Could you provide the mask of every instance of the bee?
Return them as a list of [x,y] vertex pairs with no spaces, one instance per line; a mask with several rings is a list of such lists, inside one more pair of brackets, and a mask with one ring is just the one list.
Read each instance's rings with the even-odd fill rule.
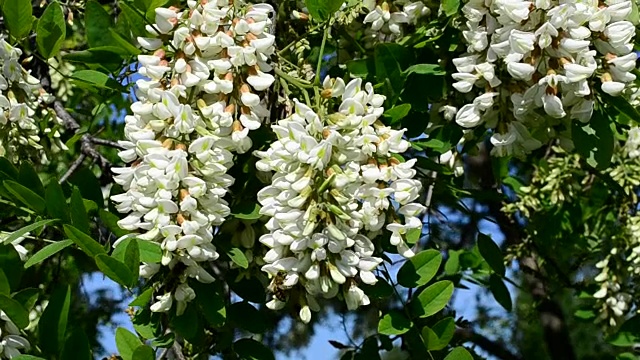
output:
[[279,300],[283,302],[287,300],[287,293],[283,286],[284,284],[284,273],[278,273],[273,279],[269,285],[268,290]]

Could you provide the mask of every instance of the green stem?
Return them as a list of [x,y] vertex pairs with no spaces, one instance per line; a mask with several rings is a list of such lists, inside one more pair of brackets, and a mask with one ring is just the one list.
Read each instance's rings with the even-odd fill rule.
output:
[[310,29],[305,33],[284,47],[284,48],[277,52],[277,55],[280,56],[288,50],[293,46],[301,39],[306,37],[313,32],[314,32],[319,29],[322,25],[318,25]]
[[324,31],[323,38],[321,44],[319,56],[317,65],[316,70],[315,81],[314,81],[316,85],[320,85],[320,75],[323,58],[325,48],[327,39],[331,28],[327,26]]
[[306,84],[302,82],[305,80],[297,79],[287,74],[279,68],[274,67],[275,74],[279,76],[281,80],[285,81],[299,88],[302,93],[305,99],[306,104],[311,108],[311,104],[309,94],[307,89],[314,87],[310,84]]

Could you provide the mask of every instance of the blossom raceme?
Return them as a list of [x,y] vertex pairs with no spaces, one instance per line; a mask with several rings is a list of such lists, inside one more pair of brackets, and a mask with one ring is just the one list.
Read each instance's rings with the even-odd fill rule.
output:
[[[407,151],[410,143],[403,138],[404,130],[394,130],[382,124],[378,118],[382,115],[385,97],[374,93],[372,85],[368,83],[363,87],[361,79],[355,79],[346,84],[341,80],[326,77],[321,95],[326,99],[326,111],[314,112],[308,105],[295,101],[295,110],[292,115],[271,125],[277,139],[268,150],[254,152],[260,159],[256,165],[259,171],[273,172],[272,183],[257,194],[262,207],[260,213],[269,218],[266,227],[269,233],[261,236],[259,241],[269,249],[264,258],[265,264],[262,268],[271,278],[270,290],[275,294],[268,306],[274,310],[284,306],[291,294],[299,294],[292,301],[300,306],[300,318],[307,323],[311,318],[311,310],[318,311],[317,297],[330,298],[341,295],[350,310],[366,304],[370,301],[358,284],[375,284],[377,279],[373,272],[383,260],[376,255],[376,248],[372,240],[386,230],[390,236],[390,241],[404,257],[411,257],[413,253],[406,243],[408,231],[420,231],[422,224],[420,217],[426,207],[415,202],[419,195],[421,183],[415,179],[414,159],[403,162],[396,156]],[[291,292],[295,287],[304,291]]]
[[363,9],[367,14],[362,22],[370,26],[365,33],[373,40],[381,42],[387,42],[395,40],[403,34],[403,27],[407,25],[416,23],[419,18],[429,15],[430,9],[421,1],[387,1],[365,0],[363,3]]
[[[635,68],[636,54],[632,52],[635,27],[627,20],[633,4],[629,0],[611,1],[549,1],[498,0],[490,2],[471,0],[462,7],[465,23],[463,34],[468,52],[452,61],[458,71],[452,75],[455,82],[453,86],[460,92],[468,95],[469,102],[457,111],[455,120],[461,127],[472,128],[483,124],[494,130],[492,141],[495,155],[524,154],[540,146],[553,131],[550,127],[561,123],[566,127],[571,120],[589,122],[595,106],[595,93],[601,91],[612,96],[619,96],[636,77],[630,72]],[[542,121],[541,113],[546,114],[546,120]]]
[[28,340],[22,336],[20,330],[7,315],[4,311],[0,311],[0,358],[9,359],[16,357],[30,350],[31,346]]
[[180,263],[180,282],[171,288],[164,288],[151,309],[158,312],[169,311],[175,303],[178,315],[196,295],[186,282],[188,276],[204,283],[214,280],[204,265],[220,257],[212,241],[215,228],[221,225],[230,212],[229,205],[224,198],[234,180],[226,171],[233,165],[233,153],[244,153],[253,146],[248,131],[257,129],[268,114],[262,94],[274,81],[268,59],[274,51],[274,36],[270,33],[272,8],[265,4],[245,4],[240,1],[187,1],[188,8],[156,8],[155,24],[146,27],[152,36],[138,39],[141,46],[154,53],[139,56],[139,73],[146,77],[136,82],[138,101],[131,106],[133,114],[125,118],[125,140],[120,142],[125,149],[118,154],[130,166],[114,169],[116,181],[126,192],[112,197],[119,211],[129,215],[118,223],[124,229],[137,232],[134,237],[160,244],[163,254],[161,264],[141,264],[141,276],[151,278],[163,265],[173,269]]
[[[50,102],[51,98],[40,86],[40,81],[29,74],[20,63],[21,50],[12,46],[3,39],[0,40],[0,156],[4,156],[13,162],[28,158],[34,158],[43,163],[48,163],[46,150],[58,151],[67,149],[61,140],[59,130],[62,121],[54,114],[49,113],[43,114],[44,110],[38,106]],[[53,120],[47,122],[45,129],[41,132],[40,125],[43,115]],[[43,146],[43,134],[50,139],[50,146]]]

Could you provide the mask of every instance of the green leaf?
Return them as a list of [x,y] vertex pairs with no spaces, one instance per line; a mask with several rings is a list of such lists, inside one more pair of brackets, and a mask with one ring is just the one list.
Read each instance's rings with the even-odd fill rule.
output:
[[435,314],[444,308],[452,296],[455,287],[451,281],[446,280],[434,283],[419,293],[416,298],[412,300],[412,306],[414,314],[422,318]]
[[130,271],[132,275],[132,281],[130,285],[131,287],[135,286],[138,280],[139,275],[140,257],[140,253],[138,243],[134,238],[134,241],[130,241],[126,248],[124,256],[124,263]]
[[153,242],[145,240],[139,239],[135,239],[137,240],[140,253],[140,261],[147,263],[160,263],[162,256],[162,252],[160,244]]
[[378,333],[385,335],[400,335],[406,333],[412,327],[412,323],[406,316],[403,312],[396,310],[392,310],[380,318],[378,325]]
[[512,310],[512,302],[511,297],[509,291],[504,282],[499,276],[495,274],[491,274],[489,281],[489,287],[491,292],[496,300],[503,308],[509,312]]
[[119,353],[123,360],[132,360],[134,351],[139,347],[143,345],[142,341],[138,337],[138,336],[132,333],[125,328],[119,327],[116,331],[115,339],[117,348]]
[[198,282],[192,285],[192,287],[196,293],[196,302],[199,306],[202,314],[209,324],[214,327],[220,327],[224,325],[226,320],[226,313],[225,302],[221,295],[217,293],[212,285]]
[[4,311],[8,317],[12,320],[19,329],[23,329],[29,325],[29,312],[19,303],[15,300],[5,295],[0,295],[0,310]]
[[391,90],[394,96],[398,95],[402,92],[404,85],[403,71],[413,62],[413,55],[408,49],[400,45],[391,43],[381,43],[376,46],[374,51],[376,74],[376,78],[379,83],[387,83],[391,86]]
[[133,277],[132,273],[126,265],[122,262],[105,254],[99,254],[94,257],[97,266],[99,270],[105,274],[105,275],[119,284],[126,287],[130,287],[132,282]]
[[202,324],[200,322],[201,317],[197,310],[197,308],[194,303],[189,303],[189,304],[182,315],[173,317],[170,323],[173,330],[179,335],[183,337],[188,340],[195,338],[198,334],[199,328],[202,328]]
[[473,360],[473,356],[463,347],[456,347],[443,359],[446,360]]
[[12,298],[22,305],[27,311],[31,311],[35,305],[38,299],[40,294],[40,290],[35,288],[27,288],[13,294]]
[[145,13],[150,13],[154,11],[157,7],[161,7],[167,3],[167,0],[134,0],[134,5],[139,9]]
[[423,75],[427,75],[442,76],[446,75],[446,71],[437,64],[417,64],[409,67],[403,73],[404,76],[408,76],[412,74]]
[[28,34],[31,29],[33,21],[32,8],[31,1],[19,0],[4,0],[2,11],[4,18],[4,22],[10,33],[15,39],[19,40]]
[[145,28],[144,20],[141,14],[136,13],[136,12],[130,5],[122,1],[117,4],[121,7],[120,8],[130,27],[131,32],[134,37],[141,36],[145,36],[148,34]]
[[43,57],[47,59],[57,55],[66,36],[66,27],[65,20],[62,8],[58,2],[54,1],[48,5],[39,20],[37,26],[37,34],[36,39],[38,50]]
[[64,225],[64,230],[66,235],[83,251],[88,255],[94,257],[100,254],[105,254],[106,252],[103,247],[89,236],[76,228],[70,225]]
[[101,4],[94,0],[89,0],[85,6],[85,21],[87,41],[91,48],[96,47],[114,45],[109,29],[113,26],[112,17],[104,8]]
[[457,273],[460,269],[460,265],[459,252],[454,250],[449,250],[449,256],[445,264],[444,270],[446,275],[453,275]]
[[90,224],[86,208],[85,208],[83,199],[78,188],[74,186],[70,200],[70,207],[71,221],[74,227],[79,230],[86,234],[90,234]]
[[173,333],[167,333],[157,338],[152,341],[151,345],[155,347],[166,348],[170,348],[173,344],[175,341],[175,334]]
[[237,265],[244,269],[248,268],[248,261],[243,251],[237,248],[233,248],[229,251],[228,255],[233,262]]
[[50,219],[48,220],[42,220],[29,225],[25,226],[20,229],[13,232],[6,237],[2,242],[2,244],[9,244],[14,241],[30,232],[37,230],[49,224],[59,221],[55,219]]
[[637,315],[625,321],[620,328],[616,333],[607,338],[607,342],[615,346],[624,347],[628,347],[633,346],[640,341],[640,315]]
[[67,338],[62,351],[61,359],[68,360],[92,360],[93,358],[88,338],[84,330],[80,328],[75,328],[71,333],[71,335]]
[[[613,106],[616,109],[629,120],[633,121],[635,123],[640,123],[640,112],[624,98],[619,96],[612,96],[607,94],[603,92],[601,95],[606,104]],[[631,2],[635,4],[635,0]]]
[[12,245],[8,244],[9,245],[0,245],[0,269],[2,269],[9,283],[10,288],[14,290],[19,289],[23,273],[23,263],[18,253]]
[[73,241],[68,239],[65,240],[49,244],[33,255],[24,265],[25,269],[40,263],[59,252],[71,245]]
[[98,71],[92,70],[80,70],[75,72],[70,77],[81,82],[78,84],[87,84],[98,88],[114,90],[115,91],[121,91],[121,85],[115,80],[111,78],[106,74]]
[[342,0],[305,0],[305,4],[311,16],[318,21],[322,22],[332,17],[335,12],[339,10],[344,1]]
[[636,0],[632,0],[631,2],[632,6],[632,10],[627,19],[629,21],[634,25],[636,25],[640,24],[640,16],[638,8],[638,5]]
[[248,338],[244,338],[236,341],[233,345],[234,350],[241,360],[275,360],[275,357],[271,350],[261,343],[255,340]]
[[47,187],[45,193],[45,198],[47,213],[50,218],[57,218],[61,219],[63,223],[70,223],[69,209],[67,205],[66,198],[60,185],[54,178]]
[[11,289],[9,281],[4,271],[0,267],[0,295],[10,295],[11,291]]
[[46,359],[39,357],[37,357],[35,356],[23,354],[13,358],[12,360],[46,360]]
[[134,299],[128,306],[132,306],[131,307],[135,306],[144,307],[149,304],[152,298],[153,294],[153,288],[148,288]]
[[244,202],[239,204],[232,209],[232,213],[235,218],[247,220],[255,220],[260,218],[261,216],[259,213],[261,208],[259,204],[255,203],[248,202]]
[[572,138],[576,151],[584,158],[589,165],[599,170],[604,170],[610,165],[614,147],[614,135],[608,117],[598,110],[593,115],[589,124],[583,124],[576,120],[572,121],[572,126],[571,130]]
[[18,171],[14,165],[8,160],[4,157],[0,157],[0,172],[6,174],[8,177],[8,179],[13,179],[13,180],[17,179],[19,175]]
[[448,317],[439,321],[430,328],[426,327],[423,328],[422,333],[427,350],[440,350],[445,348],[454,336],[455,330],[455,322],[452,317]]
[[155,358],[155,354],[154,349],[146,345],[141,345],[135,349],[132,356],[132,360],[154,360]]
[[99,209],[99,216],[102,221],[107,228],[118,238],[128,234],[129,232],[119,227],[117,223],[120,219],[118,216],[104,209]]
[[3,184],[8,191],[13,195],[21,202],[31,209],[32,209],[39,213],[44,213],[46,206],[45,200],[40,196],[31,190],[20,184],[14,181],[9,180],[5,180]]
[[103,196],[102,188],[95,174],[88,168],[83,167],[79,169],[70,177],[69,182],[79,188],[82,198],[90,200],[96,203],[101,209],[105,202]]
[[227,310],[227,321],[233,326],[255,334],[265,333],[268,322],[266,316],[252,305],[246,302],[232,303]]
[[379,277],[378,280],[375,284],[371,285],[363,284],[361,286],[362,290],[371,298],[382,299],[390,297],[393,293],[393,287],[385,280]]
[[109,31],[112,37],[114,44],[118,46],[126,51],[128,55],[139,55],[141,52],[138,48],[131,44],[128,40],[124,38],[113,29],[109,29]]
[[437,273],[442,261],[442,256],[438,250],[431,249],[420,252],[405,262],[398,272],[397,276],[397,280],[399,284],[405,287],[410,288],[421,286],[427,284]]
[[229,271],[226,278],[231,290],[243,299],[255,303],[264,303],[266,295],[262,283],[255,277],[248,278],[239,276],[239,272],[237,271]]
[[407,116],[411,109],[411,104],[406,104],[406,103],[394,107],[386,111],[383,115],[390,120],[389,123],[390,125],[394,125]]
[[479,251],[482,256],[492,269],[499,275],[504,276],[506,271],[505,268],[502,251],[494,241],[490,237],[485,234],[479,233],[477,241]]
[[442,3],[442,9],[444,13],[447,17],[449,17],[456,14],[458,10],[460,4],[460,0],[443,0]]
[[21,165],[19,170],[18,183],[31,190],[43,198],[45,195],[45,190],[40,178],[35,170],[29,162],[23,162]]
[[66,333],[69,312],[71,300],[71,295],[70,286],[56,288],[40,319],[38,328],[40,345],[41,350],[51,358],[57,357],[59,352],[63,346]]

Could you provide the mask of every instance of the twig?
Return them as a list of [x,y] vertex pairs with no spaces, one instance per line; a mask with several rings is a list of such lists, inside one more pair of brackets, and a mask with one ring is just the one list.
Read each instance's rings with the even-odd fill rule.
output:
[[91,142],[97,145],[101,145],[111,147],[120,150],[124,150],[125,148],[119,144],[117,142],[92,136],[91,138]]
[[455,335],[464,341],[468,341],[478,346],[490,354],[501,360],[521,360],[521,358],[512,353],[502,344],[491,340],[469,328],[456,328]]
[[59,184],[61,184],[68,180],[69,177],[80,167],[84,160],[85,160],[86,156],[85,154],[80,154],[80,156],[76,159],[65,173],[59,180]]
[[183,354],[182,352],[182,348],[178,341],[174,341],[172,348],[171,348],[175,356],[178,360],[186,360],[186,358]]

